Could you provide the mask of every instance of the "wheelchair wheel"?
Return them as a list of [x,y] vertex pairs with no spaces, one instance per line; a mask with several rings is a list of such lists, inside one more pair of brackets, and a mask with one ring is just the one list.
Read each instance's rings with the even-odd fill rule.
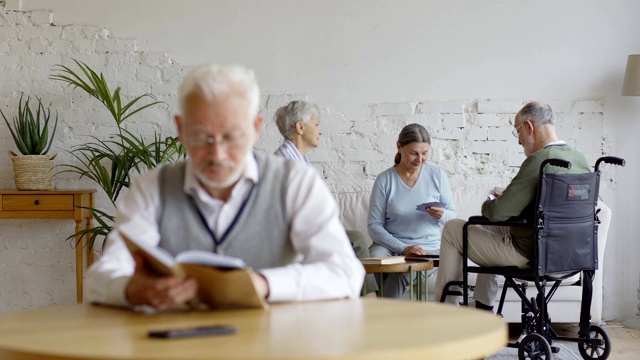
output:
[[610,354],[611,348],[611,342],[609,337],[605,330],[601,327],[596,325],[590,325],[589,339],[599,339],[603,340],[604,344],[603,345],[595,346],[586,341],[582,341],[578,342],[579,351],[584,360],[599,359],[603,360],[608,358]]
[[525,336],[520,343],[518,347],[518,360],[538,360],[543,359],[547,360],[552,359],[552,351],[550,346],[547,340],[542,336],[536,333],[532,333]]

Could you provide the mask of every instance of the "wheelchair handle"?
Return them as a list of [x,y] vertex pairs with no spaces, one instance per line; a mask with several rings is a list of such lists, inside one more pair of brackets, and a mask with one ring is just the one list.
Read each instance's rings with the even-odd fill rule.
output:
[[554,166],[563,167],[561,168],[571,169],[572,165],[570,161],[554,158],[550,158],[552,159],[545,159],[541,165],[541,172],[547,164]]
[[610,156],[600,157],[596,162],[595,169],[595,171],[598,171],[600,163],[602,162],[620,166],[624,167],[626,163],[624,159],[618,157]]

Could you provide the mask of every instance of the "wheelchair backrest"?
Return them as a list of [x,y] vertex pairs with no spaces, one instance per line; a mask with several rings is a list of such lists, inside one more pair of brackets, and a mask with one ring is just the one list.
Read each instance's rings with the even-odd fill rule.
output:
[[541,173],[538,185],[538,201],[535,213],[536,235],[537,247],[535,255],[537,262],[537,271],[539,276],[551,274],[585,270],[596,270],[598,266],[597,241],[597,229],[598,223],[595,209],[599,190],[600,172],[596,171],[592,173],[578,174],[563,174]]

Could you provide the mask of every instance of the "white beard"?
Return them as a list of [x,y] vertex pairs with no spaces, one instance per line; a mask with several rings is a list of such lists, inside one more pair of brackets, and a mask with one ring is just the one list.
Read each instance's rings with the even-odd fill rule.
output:
[[222,182],[218,182],[212,181],[206,178],[206,177],[196,170],[195,173],[197,179],[206,187],[214,189],[225,189],[233,185],[239,180],[241,176],[243,171],[243,167],[238,167],[230,176],[226,181]]

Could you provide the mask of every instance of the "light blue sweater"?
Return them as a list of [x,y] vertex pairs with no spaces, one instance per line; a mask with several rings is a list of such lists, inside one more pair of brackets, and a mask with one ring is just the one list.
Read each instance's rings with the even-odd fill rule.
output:
[[[457,216],[450,187],[445,173],[440,169],[432,165],[425,163],[414,186],[410,188],[405,185],[394,167],[390,168],[379,174],[374,184],[370,200],[368,222],[368,232],[373,242],[386,247],[396,253],[401,254],[405,247],[418,244],[427,252],[439,252],[441,234],[440,225]],[[441,219],[437,219],[425,212],[416,210],[416,205],[436,201],[445,203],[445,213]]]

